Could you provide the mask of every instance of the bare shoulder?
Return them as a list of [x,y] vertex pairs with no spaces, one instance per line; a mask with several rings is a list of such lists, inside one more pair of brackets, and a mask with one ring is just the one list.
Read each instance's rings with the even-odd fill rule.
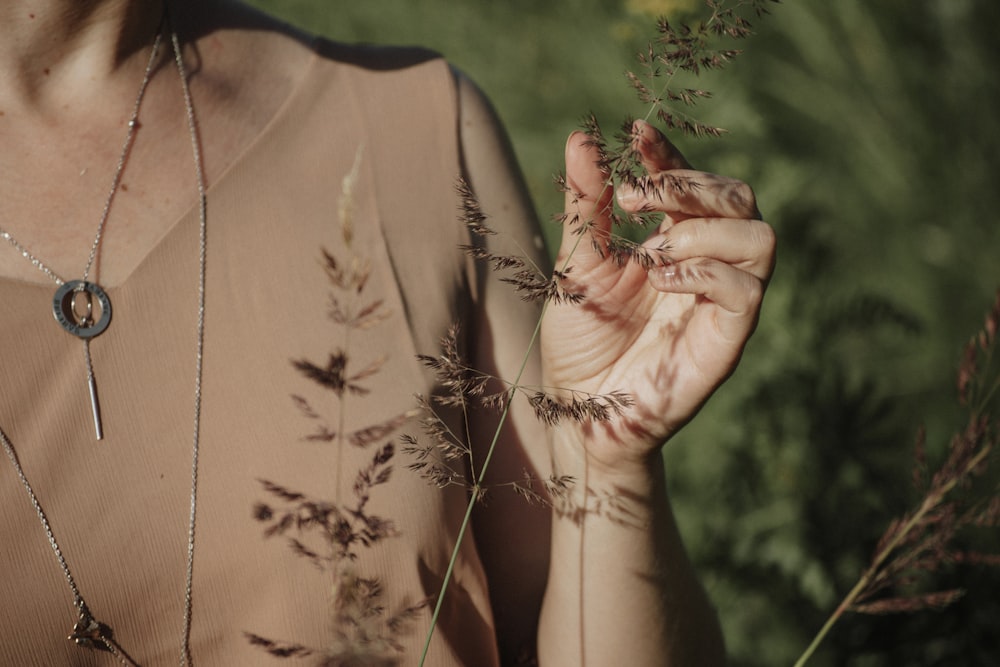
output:
[[193,81],[197,86],[200,77],[202,86],[212,95],[213,103],[225,106],[227,111],[251,110],[267,116],[272,105],[280,103],[301,75],[313,54],[313,38],[307,33],[241,2],[222,0],[216,2],[189,2],[172,11],[179,15],[174,18],[181,36],[194,48]]
[[486,94],[470,77],[458,70],[454,70],[457,94],[459,131],[465,176],[472,186],[483,209],[491,215],[493,222],[515,245],[517,253],[530,252],[534,261],[540,266],[548,265],[543,242],[535,222],[535,213],[509,137],[497,112]]
[[503,135],[502,125],[492,104],[481,88],[467,74],[456,68],[452,68],[456,84],[459,109],[463,133],[486,133],[494,136]]
[[314,41],[311,35],[245,4],[228,0],[201,2],[194,0],[172,10],[178,31],[187,45],[185,57],[189,60],[192,91],[198,101],[200,122],[206,126],[205,136],[211,137],[216,146],[207,146],[209,169],[217,173],[257,135],[291,95],[308,70],[308,65],[315,54]]

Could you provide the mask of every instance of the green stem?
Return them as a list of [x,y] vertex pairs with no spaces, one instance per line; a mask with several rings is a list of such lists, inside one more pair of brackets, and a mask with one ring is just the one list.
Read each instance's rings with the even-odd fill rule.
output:
[[[439,592],[421,655],[419,665],[423,667],[429,651],[430,645],[440,614],[449,583],[466,533],[471,520],[472,513],[479,496],[489,464],[500,438],[501,431],[509,414],[514,392],[511,390],[511,400],[507,401],[502,412],[471,494],[466,509]],[[538,339],[544,314],[547,307],[547,302],[543,307],[530,340],[513,384],[513,389],[518,386],[527,366],[531,353]]]
[[[543,305],[514,381],[511,385],[511,398],[504,407],[478,475],[465,512],[437,598],[429,629],[426,636],[419,663],[420,667],[424,666],[444,601],[445,596],[464,537],[469,525],[474,507],[483,484],[488,467],[499,441],[501,432],[509,414],[512,401],[531,357],[531,353],[540,337],[541,325],[549,304],[547,300]],[[562,270],[566,270],[584,235],[580,234],[563,264]],[[605,187],[611,187],[610,178]]]
[[466,510],[441,587],[437,599],[430,626],[426,636],[420,659],[419,665],[423,667],[429,651],[430,645],[438,620],[443,604],[444,599],[457,559],[458,553],[473,511],[478,491],[478,487],[473,493]]
[[[466,509],[437,598],[429,629],[426,636],[419,663],[420,667],[424,666],[429,650],[431,641],[439,619],[445,596],[464,537],[470,523],[473,510],[483,484],[488,467],[499,441],[501,432],[509,414],[511,404],[531,356],[533,350],[539,338],[543,319],[549,305],[547,300],[543,305],[517,374],[511,386],[511,398],[504,407],[478,475],[474,476],[476,482],[469,499]],[[563,263],[561,270],[565,271],[585,235],[580,233]],[[614,188],[611,176],[604,184],[604,189]],[[613,202],[608,206],[614,206]]]
[[925,516],[940,504],[951,490],[963,479],[975,469],[990,452],[991,447],[986,446],[973,457],[962,472],[925,497],[920,507],[892,539],[876,556],[873,562],[862,575],[851,591],[847,594],[814,637],[810,644],[795,663],[793,667],[802,667],[811,657],[838,620],[854,603],[857,598],[875,577],[881,567],[903,539],[922,521]]
[[809,660],[835,624],[846,611],[850,605],[868,583],[868,576],[863,576],[851,591],[837,607],[814,637],[812,641],[795,663],[793,667],[802,667]]

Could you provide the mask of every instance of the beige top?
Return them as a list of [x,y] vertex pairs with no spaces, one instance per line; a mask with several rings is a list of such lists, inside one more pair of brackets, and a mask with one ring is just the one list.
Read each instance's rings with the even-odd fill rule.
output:
[[[454,81],[445,62],[418,51],[369,52],[328,45],[314,57],[288,100],[252,145],[213,183],[208,194],[208,280],[192,646],[195,665],[280,664],[246,639],[244,632],[321,651],[331,645],[331,576],[291,549],[283,536],[266,538],[253,510],[259,501],[285,508],[259,481],[267,480],[320,501],[334,501],[339,482],[344,503],[353,505],[352,482],[381,446],[401,433],[420,433],[413,421],[363,448],[308,438],[328,430],[352,433],[392,421],[414,408],[414,394],[433,392],[433,380],[414,357],[419,352],[435,354],[440,336],[471,307],[470,264],[456,246],[469,241],[455,218],[454,182],[460,171]],[[194,210],[182,217],[122,284],[106,286],[115,310],[110,329],[91,343],[106,439],[94,442],[81,343],[60,329],[50,313],[53,287],[0,279],[4,316],[0,330],[0,420],[48,517],[74,577],[95,616],[114,628],[117,641],[143,666],[177,665],[181,640],[192,439],[199,215]],[[0,467],[0,657],[3,665],[113,665],[109,654],[82,650],[66,640],[76,619],[69,588],[12,465],[3,457]],[[391,519],[400,534],[358,549],[357,574],[381,578],[388,613],[437,592],[465,506],[464,490],[440,491],[405,469],[406,456],[397,450],[391,481],[372,490],[368,513]],[[492,666],[497,661],[485,577],[472,541],[467,539],[427,664]],[[337,222],[341,183],[360,153],[360,168],[354,194],[354,254],[371,262],[371,277],[359,295],[333,287],[322,266],[322,248],[346,265],[352,259]],[[384,365],[355,383],[371,393],[347,392],[343,399],[293,366],[302,359],[324,369],[338,351],[346,351],[348,376],[384,360]],[[331,318],[331,296],[356,308],[380,300],[389,318],[350,334]],[[401,640],[413,665],[431,616],[426,611]],[[311,549],[326,554],[316,531],[291,532]]]

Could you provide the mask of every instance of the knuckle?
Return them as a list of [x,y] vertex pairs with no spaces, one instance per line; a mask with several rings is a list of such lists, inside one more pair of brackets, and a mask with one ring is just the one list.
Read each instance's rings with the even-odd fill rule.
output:
[[775,254],[777,243],[777,237],[774,228],[769,224],[762,222],[758,222],[754,227],[753,235],[755,244],[759,246],[769,258]]
[[755,311],[762,302],[764,294],[764,285],[761,281],[751,276],[746,288],[748,308],[749,311]]
[[730,193],[731,202],[735,205],[737,209],[745,213],[749,217],[757,216],[757,205],[756,196],[751,186],[743,182],[738,182],[732,185]]

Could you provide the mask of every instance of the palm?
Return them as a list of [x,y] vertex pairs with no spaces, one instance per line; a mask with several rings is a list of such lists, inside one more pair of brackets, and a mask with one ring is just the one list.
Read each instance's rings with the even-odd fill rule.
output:
[[586,276],[581,270],[573,281],[588,285],[586,304],[550,306],[543,324],[543,355],[546,365],[546,382],[553,387],[599,396],[615,391],[626,392],[636,404],[627,413],[609,423],[618,442],[628,442],[638,438],[644,443],[659,442],[686,422],[729,372],[739,355],[744,340],[725,340],[715,323],[718,308],[712,301],[693,295],[660,293],[648,285],[645,271],[634,265],[623,271],[611,266],[620,276],[606,276],[607,285],[588,281],[604,270],[604,266]]
[[[699,193],[696,201],[680,203],[654,196],[668,215],[660,231],[667,232],[676,220],[690,219],[669,232],[669,258],[675,263],[649,271],[634,262],[623,266],[593,245],[591,235],[566,233],[556,267],[572,266],[562,286],[585,297],[581,304],[550,303],[543,323],[542,350],[547,384],[557,391],[571,389],[582,395],[601,395],[616,391],[628,394],[635,403],[621,415],[604,424],[612,451],[589,452],[605,460],[625,452],[630,456],[647,454],[690,418],[733,369],[754,326],[763,286],[773,261],[773,242],[767,243],[770,228],[762,223],[749,221],[756,211],[751,197],[742,199],[720,191],[738,182],[689,171],[713,186]],[[611,203],[589,149],[571,140],[567,153],[567,174],[574,193],[567,197],[567,212],[593,225],[593,238],[601,239],[609,223],[602,213]],[[643,154],[651,174],[684,165],[679,154],[666,155],[662,146]],[[665,238],[657,233],[646,245],[657,248]],[[634,206],[648,207],[648,198]]]

